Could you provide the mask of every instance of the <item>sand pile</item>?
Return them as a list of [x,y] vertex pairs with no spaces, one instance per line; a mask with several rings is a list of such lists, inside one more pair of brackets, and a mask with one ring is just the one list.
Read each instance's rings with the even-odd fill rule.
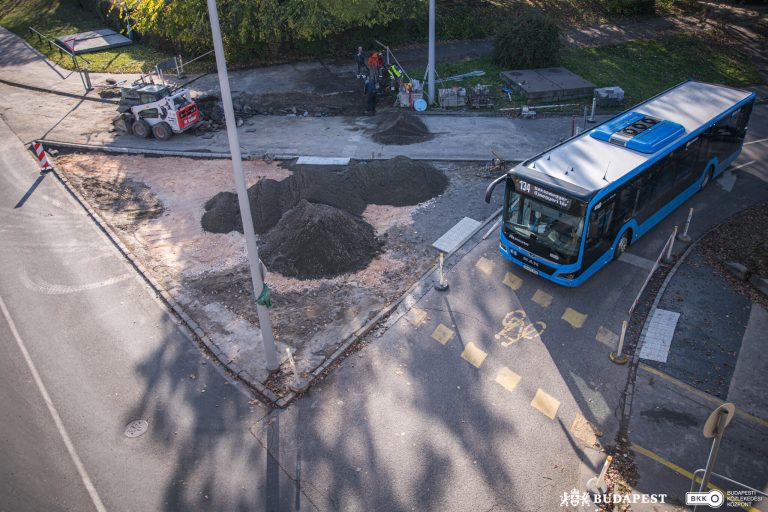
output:
[[308,279],[332,276],[365,268],[381,249],[381,245],[375,236],[373,228],[360,218],[334,207],[303,201],[286,213],[277,224],[276,229],[270,231],[263,239],[260,254],[267,267],[286,276]]
[[372,139],[380,144],[389,145],[407,145],[431,140],[434,136],[419,117],[402,112],[383,114],[377,120],[377,126],[372,131]]

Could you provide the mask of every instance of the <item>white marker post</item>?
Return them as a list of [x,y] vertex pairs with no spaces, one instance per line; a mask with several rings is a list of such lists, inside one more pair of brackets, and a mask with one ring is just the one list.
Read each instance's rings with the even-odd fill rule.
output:
[[598,477],[591,478],[587,483],[587,490],[594,495],[598,495],[605,494],[608,489],[606,478],[608,469],[612,460],[612,456],[609,455],[606,459]]
[[683,233],[677,236],[677,240],[678,240],[684,243],[691,243],[691,238],[688,234],[688,232],[694,209],[690,208],[689,212],[684,229]]
[[251,212],[243,169],[240,147],[227,72],[219,21],[218,13],[215,0],[207,0],[219,81],[226,123],[228,140],[232,159],[233,171],[245,238],[254,295],[257,305],[257,310],[266,362],[266,367],[271,373],[279,368],[276,352],[276,346],[269,312],[266,305],[258,302],[268,302],[268,290],[263,280],[263,267],[259,258]]
[[439,256],[438,281],[434,286],[435,289],[439,291],[445,291],[450,287],[445,279],[444,266],[444,253],[440,251]]
[[623,354],[623,346],[625,338],[627,327],[627,322],[626,320],[622,322],[622,327],[619,341],[617,351],[609,353],[609,359],[613,362],[620,365],[626,364],[628,361],[628,356]]

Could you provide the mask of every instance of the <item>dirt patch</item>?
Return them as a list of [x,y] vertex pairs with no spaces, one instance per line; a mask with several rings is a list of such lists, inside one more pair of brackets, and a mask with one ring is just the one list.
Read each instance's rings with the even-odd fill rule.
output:
[[422,142],[430,140],[434,137],[420,118],[414,115],[402,112],[394,112],[380,115],[377,120],[377,126],[371,131],[372,139],[380,144],[389,145],[408,145]]
[[335,207],[303,201],[284,215],[275,228],[264,237],[261,254],[268,269],[290,277],[309,278],[329,277],[365,268],[381,250],[381,245],[376,238],[373,227],[359,218]]
[[764,277],[768,277],[768,203],[763,203],[747,209],[737,214],[707,234],[701,241],[699,246],[708,263],[714,266],[720,274],[726,278],[740,294],[768,309],[768,298],[757,290],[747,281],[742,281],[738,279],[727,269],[726,264],[730,262],[740,263],[746,267],[750,273]]
[[95,207],[101,210],[109,211],[120,216],[123,223],[136,222],[145,219],[151,219],[159,217],[165,210],[164,206],[147,185],[129,178],[125,178],[109,181],[93,177],[85,177],[77,182],[81,188],[92,200]]

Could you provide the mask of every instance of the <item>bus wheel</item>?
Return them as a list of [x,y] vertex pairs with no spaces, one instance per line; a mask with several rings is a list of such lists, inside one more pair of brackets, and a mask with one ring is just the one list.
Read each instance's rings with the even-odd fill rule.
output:
[[702,181],[700,186],[700,190],[702,190],[708,185],[711,180],[713,173],[713,172],[712,168],[709,168],[706,173]]
[[627,231],[623,233],[616,246],[614,254],[614,259],[618,259],[627,249],[629,245],[630,241],[630,233],[631,232]]

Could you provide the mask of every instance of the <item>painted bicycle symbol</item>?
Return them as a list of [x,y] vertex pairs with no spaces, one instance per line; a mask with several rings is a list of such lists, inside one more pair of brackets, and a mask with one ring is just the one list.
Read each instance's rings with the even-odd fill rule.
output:
[[495,339],[499,341],[503,348],[522,340],[531,340],[541,335],[546,329],[546,323],[539,321],[532,323],[528,320],[527,316],[524,310],[519,309],[509,312],[502,321],[502,329],[495,335]]

